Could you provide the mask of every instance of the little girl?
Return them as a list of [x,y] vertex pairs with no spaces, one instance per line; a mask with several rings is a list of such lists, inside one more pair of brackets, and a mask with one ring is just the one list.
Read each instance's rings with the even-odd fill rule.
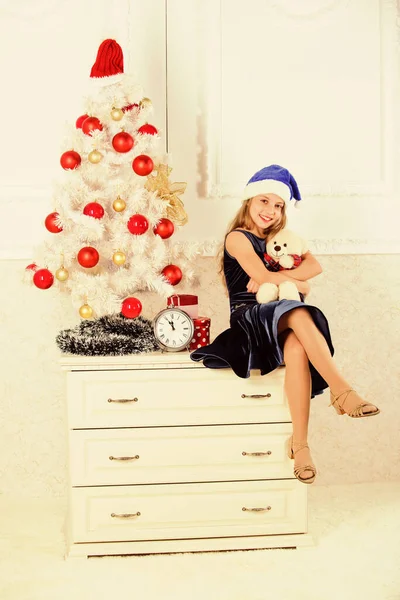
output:
[[[259,369],[263,376],[285,363],[285,390],[292,418],[293,434],[288,440],[287,449],[289,458],[294,459],[294,474],[302,483],[313,483],[316,473],[307,442],[310,400],[329,386],[331,403],[339,414],[356,418],[377,415],[380,411],[375,405],[365,402],[340,374],[332,358],[334,352],[327,320],[318,308],[304,303],[304,297],[310,290],[307,281],[322,272],[320,264],[309,251],[304,254],[300,265],[294,269],[272,272],[267,270],[264,256],[267,241],[286,226],[286,205],[292,198],[297,202],[302,199],[296,182],[288,170],[278,165],[270,165],[257,172],[249,181],[245,189],[242,206],[231,224],[225,237],[221,268],[224,275],[230,298],[230,328],[218,335],[210,345],[195,350],[190,357],[195,361],[203,360],[205,366],[212,368],[230,367],[239,377],[248,378],[252,369]],[[297,287],[302,301],[284,299],[263,304],[257,303],[256,294],[262,283],[278,284],[291,280]]]

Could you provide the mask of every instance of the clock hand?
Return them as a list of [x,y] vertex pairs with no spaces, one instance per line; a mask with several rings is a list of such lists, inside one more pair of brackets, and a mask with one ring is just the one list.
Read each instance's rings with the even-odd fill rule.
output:
[[173,322],[174,321],[169,321],[167,318],[168,323],[171,325],[173,331],[174,330],[175,332],[175,328]]

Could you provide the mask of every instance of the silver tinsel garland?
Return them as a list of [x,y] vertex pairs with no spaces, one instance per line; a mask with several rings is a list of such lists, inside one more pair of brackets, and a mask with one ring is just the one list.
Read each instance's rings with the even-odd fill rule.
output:
[[82,322],[74,328],[60,331],[56,338],[56,343],[63,353],[91,356],[102,356],[135,354],[154,351],[159,349],[154,337],[152,321],[140,316],[134,319],[127,318],[120,314],[112,314],[103,316],[95,320]]

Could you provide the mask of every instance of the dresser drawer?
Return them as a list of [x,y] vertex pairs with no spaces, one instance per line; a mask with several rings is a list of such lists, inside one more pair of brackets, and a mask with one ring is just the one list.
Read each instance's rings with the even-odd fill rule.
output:
[[213,537],[300,533],[306,532],[306,486],[294,480],[167,485],[103,487],[95,488],[74,488],[71,492],[72,520],[72,541],[76,543],[139,540],[201,538]]
[[262,376],[254,371],[249,379],[240,379],[229,369],[186,368],[149,370],[80,372],[68,373],[69,425],[70,429],[121,427],[144,427],[168,425],[183,425],[241,423],[287,422],[291,420],[283,390],[284,369],[280,368],[269,374]]
[[69,466],[72,486],[127,484],[170,483],[281,478],[293,478],[293,462],[286,456],[285,442],[291,433],[291,424],[247,425],[172,427],[102,430],[73,430],[70,435],[71,462]]

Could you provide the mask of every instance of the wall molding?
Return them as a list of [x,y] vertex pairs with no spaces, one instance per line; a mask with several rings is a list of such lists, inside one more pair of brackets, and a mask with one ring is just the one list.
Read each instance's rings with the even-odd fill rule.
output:
[[320,1],[317,7],[310,8],[301,3],[296,0],[271,0],[271,7],[277,14],[281,15],[285,18],[289,18],[298,21],[316,21],[319,25],[321,20],[327,17],[331,17],[333,13],[337,13],[347,7],[351,0],[327,0],[325,3]]
[[[217,201],[223,198],[241,195],[242,188],[238,184],[223,180],[221,171],[222,159],[222,67],[221,40],[222,26],[221,22],[222,0],[204,0],[198,7],[195,39],[197,56],[205,59],[197,61],[199,82],[198,91],[198,162],[203,168],[198,177],[197,188],[199,197]],[[380,72],[382,109],[380,113],[382,153],[381,159],[383,179],[367,185],[362,181],[351,183],[344,181],[335,181],[331,183],[317,183],[307,182],[301,186],[305,196],[340,196],[389,197],[395,192],[396,140],[396,128],[392,125],[399,120],[397,107],[399,99],[397,94],[400,62],[397,51],[399,42],[396,18],[399,19],[397,0],[378,0],[380,12],[380,31],[381,41]],[[342,12],[350,4],[352,0],[331,1],[320,9],[315,9],[308,14],[298,11],[298,2],[293,3],[297,8],[290,12],[279,0],[275,0],[269,7],[283,17],[313,22],[320,17]],[[176,5],[185,0],[175,0]]]
[[[41,244],[45,237],[50,237],[43,225],[44,218],[51,210],[51,187],[22,185],[14,186],[0,186],[0,260],[26,260],[28,265],[33,259],[35,248]],[[309,245],[312,252],[317,255],[368,255],[377,254],[381,255],[400,254],[400,235],[395,239],[376,237],[367,239],[351,238],[309,239]],[[215,256],[221,245],[222,239],[210,238],[197,241],[185,239],[185,226],[181,231],[183,235],[177,234],[177,242],[183,246],[188,245],[192,254],[194,249],[198,256],[210,257]],[[21,220],[21,213],[25,223],[31,224],[29,228],[25,228],[24,235],[13,235],[12,240],[9,232],[14,232]]]

